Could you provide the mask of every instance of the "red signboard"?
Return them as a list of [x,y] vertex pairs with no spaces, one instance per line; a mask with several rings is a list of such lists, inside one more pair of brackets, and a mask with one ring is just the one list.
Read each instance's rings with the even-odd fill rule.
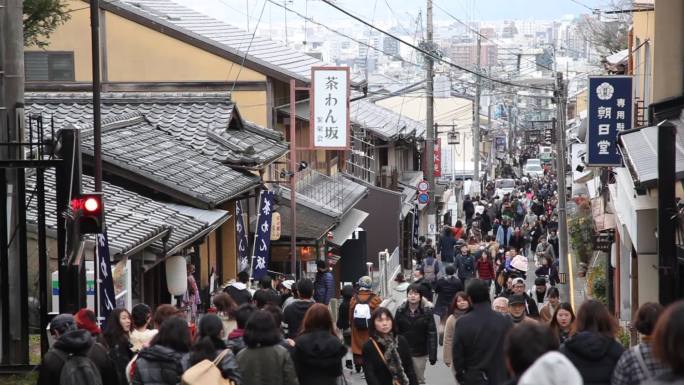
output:
[[434,177],[441,177],[441,138],[437,138],[435,142],[433,154],[434,156]]

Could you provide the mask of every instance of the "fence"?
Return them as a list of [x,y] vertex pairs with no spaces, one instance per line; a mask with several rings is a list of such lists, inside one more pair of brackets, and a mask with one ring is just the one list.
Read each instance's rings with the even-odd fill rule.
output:
[[401,264],[399,252],[399,247],[396,247],[391,255],[387,250],[379,253],[379,290],[382,298],[387,298],[391,295],[390,290],[394,277],[401,271]]

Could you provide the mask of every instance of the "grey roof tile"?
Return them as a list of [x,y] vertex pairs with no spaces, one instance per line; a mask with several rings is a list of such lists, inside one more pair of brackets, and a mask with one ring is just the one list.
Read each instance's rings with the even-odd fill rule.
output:
[[217,48],[242,57],[246,55],[246,67],[251,63],[268,68],[288,78],[293,78],[305,81],[310,80],[310,67],[323,65],[324,63],[306,54],[290,48],[281,43],[257,36],[252,40],[252,34],[196,11],[177,4],[169,0],[106,0],[110,7],[124,9],[160,25],[197,38]]
[[[634,177],[643,184],[652,184],[658,181],[658,126],[651,126],[628,132],[619,136],[619,140],[623,148],[623,153],[626,157],[625,161],[630,165],[631,170],[635,173]],[[677,129],[676,142],[676,159],[675,170],[677,180],[684,179],[684,121],[677,119],[670,121],[675,124]]]
[[[118,186],[103,181],[105,215],[107,223],[107,229],[110,248],[113,258],[118,254],[124,254],[143,243],[164,232],[170,232],[166,245],[166,250],[170,250],[179,245],[197,236],[206,229],[207,225],[187,215],[182,214],[164,204],[142,196]],[[56,183],[54,170],[47,170],[45,174],[46,224],[48,230],[56,231],[57,225],[55,213],[56,209]],[[37,226],[37,206],[36,199],[27,200],[27,223]],[[83,191],[94,191],[94,181],[91,176],[83,175],[82,179]],[[152,251],[161,254],[165,251],[163,241],[156,241],[149,247]],[[36,182],[36,176],[34,172],[27,177],[27,189],[34,189]]]
[[[228,93],[102,93],[102,115],[104,119],[137,112],[142,114],[152,123],[162,130],[192,146],[192,148],[219,162],[237,166],[260,167],[284,155],[288,150],[288,144],[278,132],[241,120],[237,107],[231,102]],[[43,114],[44,118],[54,117],[56,130],[69,124],[90,124],[92,120],[92,97],[90,93],[26,93],[27,112],[31,114]],[[212,140],[213,137],[226,139],[226,142]],[[231,146],[224,147],[227,142]]]

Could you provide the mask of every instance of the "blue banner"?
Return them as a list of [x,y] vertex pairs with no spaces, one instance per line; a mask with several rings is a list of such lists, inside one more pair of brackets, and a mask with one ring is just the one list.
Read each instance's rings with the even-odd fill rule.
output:
[[238,270],[239,272],[243,271],[247,271],[250,267],[248,257],[248,252],[247,248],[248,242],[248,238],[247,231],[244,224],[244,217],[243,212],[240,201],[236,201],[236,225],[237,249],[238,247],[237,254],[239,263]]
[[632,91],[632,76],[600,76],[589,78],[588,131],[586,165],[591,166],[621,166],[622,163],[617,144],[617,132],[632,129],[632,110],[633,106]]
[[252,278],[258,280],[267,273],[269,256],[271,225],[271,220],[273,207],[274,195],[273,191],[262,190],[260,194],[260,198],[257,223],[257,227],[255,229],[255,233],[252,262]]
[[413,227],[412,231],[413,235],[413,247],[416,248],[420,245],[419,238],[419,214],[418,205],[415,205],[413,211]]
[[96,279],[98,283],[98,292],[99,312],[100,328],[105,329],[107,319],[116,306],[114,284],[112,275],[111,262],[107,235],[106,230],[101,234],[97,234],[97,250],[98,266]]

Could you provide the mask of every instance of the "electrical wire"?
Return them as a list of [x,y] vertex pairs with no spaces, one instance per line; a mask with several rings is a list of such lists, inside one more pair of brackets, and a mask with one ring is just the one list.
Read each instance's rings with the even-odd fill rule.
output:
[[553,91],[553,89],[525,85],[501,80],[490,77],[445,60],[440,57],[433,54],[390,33],[368,22],[360,17],[354,15],[350,12],[342,8],[330,0],[320,0],[324,3],[332,7],[367,26],[372,28],[383,34],[388,36],[436,61],[444,64],[450,67],[455,68],[470,74],[501,84],[515,87],[547,91]]
[[240,67],[237,74],[230,91],[231,95],[232,94],[236,85],[242,70],[244,68],[244,64],[253,42],[261,20],[266,6],[267,1],[265,0],[264,1],[260,14],[246,50],[241,61]]

